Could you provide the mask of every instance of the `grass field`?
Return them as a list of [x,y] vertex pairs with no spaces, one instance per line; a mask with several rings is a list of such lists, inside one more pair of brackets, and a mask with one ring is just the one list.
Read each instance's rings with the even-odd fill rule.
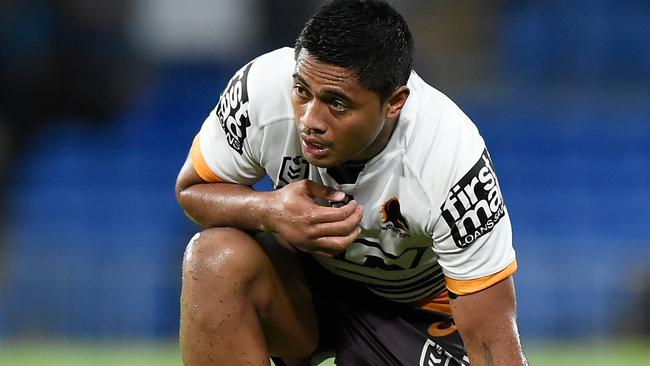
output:
[[[176,345],[172,343],[160,344],[135,344],[125,345],[107,344],[103,345],[93,344],[66,344],[26,342],[11,344],[0,344],[0,365],[7,366],[114,366],[154,366],[181,365],[180,358]],[[571,366],[650,365],[650,341],[631,341],[614,345],[606,343],[576,343],[569,345],[562,343],[534,343],[526,345],[526,352],[531,365],[552,366]],[[334,364],[327,360],[322,366],[330,366]]]

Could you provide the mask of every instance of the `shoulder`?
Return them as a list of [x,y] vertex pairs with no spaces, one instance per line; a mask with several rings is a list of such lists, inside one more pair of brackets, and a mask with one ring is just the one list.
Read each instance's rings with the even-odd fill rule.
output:
[[414,73],[409,80],[408,85],[411,91],[404,113],[404,117],[408,122],[408,129],[406,149],[409,159],[426,169],[431,168],[432,164],[437,168],[452,174],[450,170],[455,166],[463,167],[476,161],[485,147],[484,142],[476,126],[457,104],[443,93],[428,84]]
[[251,81],[258,83],[262,83],[266,81],[276,81],[284,79],[291,79],[295,67],[294,52],[294,48],[283,47],[261,55],[251,61]]
[[289,121],[293,116],[291,102],[292,75],[294,66],[293,55],[293,48],[283,48],[262,55],[245,64],[233,75],[221,93],[217,104],[209,118],[208,126],[211,133],[206,132],[202,138],[203,142],[209,134],[216,141],[219,134],[213,126],[220,126],[223,131],[223,138],[231,148],[241,155],[245,149],[250,150],[250,156],[257,156],[260,144],[268,130],[266,127],[277,121]]
[[294,52],[292,48],[285,47],[265,54],[260,56],[251,62],[250,75],[249,74],[248,84],[250,99],[250,117],[259,127],[263,127],[270,123],[293,117],[291,102],[291,92],[293,80],[292,76],[295,68]]
[[293,48],[284,47],[264,54],[256,58],[250,62],[250,69],[249,83],[252,91],[263,93],[269,91],[277,91],[279,87],[286,86],[287,81],[290,85],[295,66],[294,53]]
[[228,117],[232,118],[230,123],[237,125],[238,129],[245,129],[250,126],[254,129],[263,128],[268,122],[292,116],[291,99],[292,76],[295,64],[292,48],[281,48],[262,55],[254,59],[243,66],[233,75],[221,94],[215,112],[222,122],[226,121]]
[[404,143],[405,156],[412,168],[420,177],[434,204],[439,202],[447,193],[448,188],[457,181],[475,165],[480,158],[485,148],[485,143],[476,126],[457,104],[444,94],[422,80],[415,72],[409,80],[408,84],[411,94],[405,107],[403,117],[408,129]]

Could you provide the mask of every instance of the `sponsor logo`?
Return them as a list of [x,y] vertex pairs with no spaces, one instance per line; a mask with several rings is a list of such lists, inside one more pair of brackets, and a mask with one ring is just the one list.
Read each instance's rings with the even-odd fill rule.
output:
[[280,171],[277,182],[278,182],[276,188],[279,188],[288,184],[294,181],[305,179],[308,177],[309,171],[309,165],[308,161],[301,156],[297,156],[293,157],[284,157],[282,163]]
[[248,106],[249,100],[247,90],[247,81],[248,73],[253,62],[251,62],[241,69],[233,76],[225,90],[221,95],[215,112],[226,135],[227,141],[230,147],[241,155],[243,152],[243,144],[246,137],[246,130],[250,125]]
[[378,268],[385,271],[399,271],[407,269],[412,269],[418,267],[426,253],[431,249],[427,246],[419,247],[409,247],[405,249],[400,253],[394,254],[386,251],[382,246],[380,242],[375,239],[367,238],[357,238],[353,244],[364,247],[353,257],[349,256],[350,253],[344,252],[346,261],[350,263],[356,263],[368,268]]
[[442,215],[451,230],[452,236],[456,245],[461,248],[469,246],[479,238],[490,232],[505,214],[503,200],[491,159],[485,149],[481,156],[474,166],[450,190],[445,201],[441,207]]
[[400,204],[397,197],[392,197],[381,205],[381,212],[383,217],[380,225],[383,230],[391,231],[403,238],[409,236],[409,225],[407,221],[401,213],[400,208]]

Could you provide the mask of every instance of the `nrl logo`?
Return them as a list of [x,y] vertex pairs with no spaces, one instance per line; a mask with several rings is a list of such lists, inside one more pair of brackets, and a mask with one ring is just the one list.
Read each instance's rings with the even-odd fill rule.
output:
[[400,211],[400,204],[397,197],[393,197],[383,203],[381,208],[382,218],[381,226],[382,230],[388,230],[395,233],[402,238],[410,236],[408,232],[409,230],[409,224]]
[[301,156],[296,156],[294,157],[284,157],[282,163],[280,171],[277,182],[276,188],[280,188],[294,181],[305,179],[309,176],[309,165],[308,161]]
[[469,359],[465,354],[461,360],[457,359],[451,354],[443,349],[442,347],[428,338],[421,352],[419,366],[430,366],[439,365],[444,366],[452,364],[463,366],[469,366]]

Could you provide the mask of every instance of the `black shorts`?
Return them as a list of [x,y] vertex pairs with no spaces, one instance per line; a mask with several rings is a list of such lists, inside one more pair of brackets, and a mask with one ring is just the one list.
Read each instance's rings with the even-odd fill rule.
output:
[[301,255],[301,261],[311,288],[320,330],[319,352],[334,350],[337,366],[361,366],[365,365],[380,366],[399,366],[470,365],[463,347],[462,340],[449,314],[428,310],[412,305],[397,304],[377,296],[358,283],[332,274],[307,255]]

